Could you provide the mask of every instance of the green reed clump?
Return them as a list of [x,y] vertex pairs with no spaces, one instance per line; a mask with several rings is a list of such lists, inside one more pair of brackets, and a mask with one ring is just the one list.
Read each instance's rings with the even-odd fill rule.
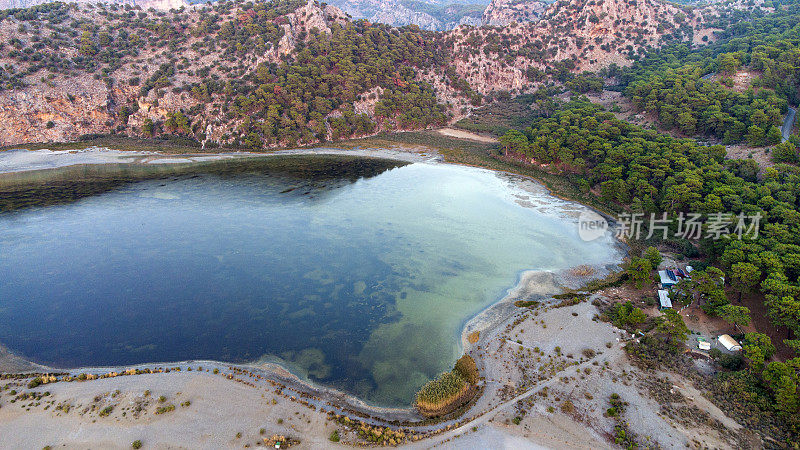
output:
[[471,384],[477,383],[479,379],[479,372],[474,360],[471,356],[464,354],[456,363],[454,369],[464,380]]
[[442,373],[440,376],[424,385],[417,394],[416,399],[417,406],[427,409],[437,409],[460,394],[468,383],[455,371]]

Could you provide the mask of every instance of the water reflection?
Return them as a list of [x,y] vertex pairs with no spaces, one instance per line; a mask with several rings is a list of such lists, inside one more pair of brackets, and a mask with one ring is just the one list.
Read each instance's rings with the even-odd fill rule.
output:
[[[203,164],[195,167],[119,168],[94,166],[47,174],[47,178],[4,177],[0,191],[4,212],[0,214],[0,343],[36,361],[59,366],[104,365],[208,358],[240,363],[265,358],[280,360],[308,378],[386,405],[408,404],[418,386],[452,364],[459,351],[457,337],[464,320],[498,299],[524,269],[556,270],[576,265],[611,262],[618,257],[610,237],[589,243],[580,241],[574,224],[560,212],[575,206],[491,172],[471,168],[336,157],[296,157]],[[531,207],[519,205],[519,195],[527,196]]]

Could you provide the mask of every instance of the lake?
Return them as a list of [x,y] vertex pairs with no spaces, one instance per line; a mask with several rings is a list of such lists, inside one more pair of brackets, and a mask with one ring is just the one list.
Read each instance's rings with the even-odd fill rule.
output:
[[575,212],[585,208],[550,196],[541,185],[513,176],[480,169],[436,163],[400,163],[387,160],[326,156],[258,158],[155,169],[138,169],[121,166],[83,166],[26,174],[28,182],[19,184],[20,175],[0,176],[0,342],[19,355],[59,368],[207,359],[231,362],[278,361],[303,378],[342,390],[379,405],[409,405],[416,390],[433,376],[450,368],[460,354],[460,331],[467,320],[504,296],[525,270],[559,270],[583,264],[614,264],[622,256],[611,235],[586,243],[578,237]]

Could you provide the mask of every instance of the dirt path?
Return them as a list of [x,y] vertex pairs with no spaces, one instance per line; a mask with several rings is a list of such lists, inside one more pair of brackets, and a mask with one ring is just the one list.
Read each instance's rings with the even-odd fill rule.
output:
[[[553,377],[506,401],[499,404],[490,410],[459,426],[420,443],[408,446],[407,448],[430,448],[451,440],[456,437],[467,432],[471,429],[486,424],[506,409],[527,398],[543,390],[561,382],[560,377]],[[590,366],[593,360],[590,360],[570,368],[571,370]]]

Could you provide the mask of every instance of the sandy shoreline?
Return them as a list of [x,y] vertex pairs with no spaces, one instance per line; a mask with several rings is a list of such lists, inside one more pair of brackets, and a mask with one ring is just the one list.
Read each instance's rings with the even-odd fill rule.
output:
[[157,165],[166,164],[188,164],[212,161],[295,155],[341,155],[389,159],[407,162],[422,162],[440,159],[435,151],[418,151],[390,149],[356,148],[352,149],[324,148],[278,150],[270,152],[258,153],[252,152],[208,153],[184,154],[176,155],[152,152],[116,150],[98,147],[90,147],[82,150],[64,150],[52,151],[47,149],[35,150],[13,149],[0,152],[0,174],[25,172],[66,167],[76,165],[129,164]]
[[[587,301],[574,304],[521,308],[482,331],[480,338],[469,351],[481,368],[483,395],[460,419],[431,424],[386,417],[367,417],[361,412],[343,407],[342,399],[264,377],[263,370],[201,361],[152,367],[155,373],[111,376],[89,381],[56,382],[25,389],[29,379],[0,379],[0,433],[0,448],[40,448],[48,445],[70,448],[129,448],[132,440],[142,440],[147,448],[238,448],[263,445],[264,436],[282,435],[301,440],[298,449],[372,445],[357,434],[364,426],[390,428],[411,437],[403,443],[410,448],[614,448],[612,435],[616,421],[605,414],[610,396],[617,394],[630,404],[624,416],[631,429],[657,446],[668,448],[704,447],[717,448],[752,447],[747,430],[701,396],[690,380],[676,374],[645,372],[631,366],[623,346],[630,337],[610,324],[596,320],[598,302],[608,301],[603,294],[595,294]],[[528,280],[556,279],[552,273],[528,274]],[[327,439],[335,430],[342,439],[337,445]],[[158,412],[163,406],[172,407],[167,413]]]
[[[279,364],[233,364],[217,361],[199,360],[164,363],[150,363],[122,366],[88,367],[69,369],[59,369],[33,364],[23,370],[7,370],[11,361],[19,366],[26,361],[7,352],[0,354],[0,372],[61,373],[73,377],[83,374],[101,377],[91,383],[113,381],[116,390],[142,390],[150,386],[151,377],[170,378],[169,382],[159,379],[159,383],[172,388],[174,395],[179,396],[184,392],[180,384],[186,376],[212,378],[204,381],[204,385],[215,383],[214,378],[250,385],[254,388],[264,387],[269,393],[276,385],[293,414],[311,409],[320,413],[348,416],[374,426],[397,426],[417,431],[422,438],[435,437],[440,445],[447,444],[453,427],[464,427],[463,422],[487,423],[496,413],[490,405],[494,395],[487,395],[465,414],[464,418],[429,424],[412,408],[391,408],[371,405],[352,395],[303,380]],[[498,366],[477,357],[476,350],[488,345],[514,318],[527,310],[513,305],[516,300],[540,299],[545,302],[555,294],[562,292],[564,287],[577,288],[584,282],[605,274],[609,268],[596,266],[597,271],[588,277],[574,277],[569,275],[570,268],[558,272],[533,270],[523,272],[518,283],[500,300],[492,304],[467,321],[461,332],[465,353],[472,353],[481,363],[497,370]],[[547,448],[524,439],[489,429],[489,436],[478,436],[477,439],[497,439],[516,448],[526,443],[532,448]],[[44,385],[43,389],[68,386],[70,392],[76,388],[73,383],[60,382]],[[467,335],[478,330],[481,336],[477,342],[470,344]],[[331,442],[312,440],[310,448],[327,447]],[[125,376],[126,371],[138,370],[155,372]],[[0,408],[0,432],[7,420]],[[200,446],[213,449],[218,443]],[[98,442],[86,441],[90,447]],[[106,394],[111,388],[101,387]],[[97,399],[97,391],[90,391]],[[4,441],[0,437],[0,447]]]
[[[64,373],[74,378],[81,373],[99,375],[114,373],[123,373],[129,370],[143,370],[159,368],[178,368],[182,370],[196,366],[222,370],[233,368],[257,372],[266,379],[287,385],[295,391],[324,398],[331,407],[335,401],[341,412],[349,410],[375,417],[379,421],[417,421],[423,418],[411,407],[389,407],[371,404],[351,394],[304,379],[291,371],[287,366],[273,362],[232,363],[212,360],[193,360],[169,362],[153,362],[129,365],[58,368],[34,363],[11,352],[0,343],[0,373],[22,374],[27,373]],[[567,282],[571,268],[556,272],[550,271],[527,270],[522,273],[518,283],[507,291],[506,295],[466,320],[461,332],[462,350],[466,353],[478,346],[482,339],[473,344],[469,342],[469,335],[476,331],[484,336],[494,331],[521,309],[513,304],[518,300],[537,300],[545,303],[565,288],[577,289],[588,281],[608,275],[613,264],[603,266],[593,266],[593,275],[582,277],[573,277]]]

